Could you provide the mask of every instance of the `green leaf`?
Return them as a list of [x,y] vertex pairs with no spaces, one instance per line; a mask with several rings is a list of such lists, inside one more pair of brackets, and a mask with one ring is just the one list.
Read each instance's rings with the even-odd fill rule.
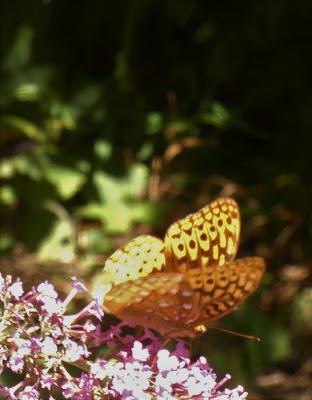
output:
[[152,112],[148,114],[146,120],[146,132],[151,135],[155,134],[163,129],[164,125],[164,121],[163,114],[155,112]]
[[76,126],[76,121],[78,117],[78,110],[74,107],[68,104],[63,103],[59,101],[56,101],[50,105],[50,113],[53,123],[56,124],[60,125],[59,129],[60,128],[64,127],[65,129],[72,130],[77,127]]
[[104,206],[104,211],[101,219],[103,223],[105,231],[111,233],[124,233],[130,229],[133,221],[133,215],[130,208],[122,203],[119,202],[115,203],[110,203]]
[[9,185],[5,185],[0,188],[0,201],[4,204],[10,206],[16,203],[17,201],[17,200],[13,187]]
[[139,222],[152,226],[156,228],[163,228],[164,219],[165,215],[167,215],[170,210],[171,206],[168,202],[163,202],[152,203],[148,201],[143,201],[137,202],[137,201],[131,204],[131,212],[133,216],[133,220]]
[[208,107],[208,109],[201,111],[200,116],[200,120],[204,123],[214,126],[218,128],[222,128],[226,126],[229,122],[230,118],[230,114],[229,113],[222,104],[215,102]]
[[132,223],[135,217],[135,215],[130,207],[121,202],[110,202],[105,204],[98,203],[94,203],[81,207],[77,210],[77,214],[82,217],[98,220],[102,222],[104,230],[110,233],[121,233],[125,232],[130,229]]
[[39,100],[40,92],[40,88],[38,84],[30,82],[26,82],[17,86],[17,87],[15,91],[15,96],[18,100],[23,101],[35,101]]
[[94,152],[97,157],[101,160],[107,160],[110,158],[112,151],[112,144],[107,141],[103,140],[104,139],[100,139],[96,141],[94,145]]
[[15,157],[7,159],[3,159],[0,163],[0,177],[8,179],[13,177],[18,174],[25,175],[36,181],[42,177],[42,171],[38,167],[33,161],[31,157],[27,155],[20,155]]
[[47,138],[45,134],[38,126],[31,122],[23,118],[17,116],[11,115],[5,115],[0,118],[0,129],[4,130],[5,129],[12,129],[19,132],[23,134],[27,137],[31,139],[35,140],[39,142],[45,142]]
[[40,260],[47,261],[55,261],[70,262],[74,259],[75,255],[73,239],[74,235],[73,236],[72,226],[69,221],[65,220],[57,220],[54,224],[52,229],[49,235],[45,238],[41,244],[38,252],[38,256]]
[[51,164],[51,165],[45,168],[45,175],[48,181],[55,186],[61,198],[67,200],[74,196],[80,189],[86,181],[85,175],[75,169],[60,165],[55,165]]
[[119,202],[122,198],[125,193],[125,185],[124,181],[112,177],[102,171],[96,171],[93,176],[93,180],[98,193],[99,199],[104,203],[115,202]]
[[299,326],[308,331],[312,329],[312,287],[306,287],[302,292],[298,293],[295,299],[294,303],[292,307],[292,313],[293,319],[297,322]]
[[106,235],[102,227],[96,226],[98,227],[85,227],[80,234],[80,238],[79,242],[81,247],[88,253],[88,257],[81,259],[80,266],[83,262],[83,267],[89,265],[90,267],[95,266],[96,262],[94,258],[96,254],[107,254],[112,248],[112,242],[110,236]]
[[75,106],[83,110],[85,110],[95,105],[96,103],[99,99],[101,95],[101,89],[98,85],[92,84],[90,84],[80,89],[78,93],[75,96],[72,101]]
[[1,251],[5,251],[10,249],[14,243],[14,238],[8,233],[3,230],[1,230],[0,233],[0,249]]
[[5,58],[3,63],[5,69],[16,72],[20,70],[26,66],[29,62],[31,57],[32,44],[34,33],[32,29],[26,25],[22,25],[18,30],[14,41]]
[[78,216],[93,220],[99,220],[102,218],[103,214],[105,211],[105,205],[104,205],[100,203],[90,203],[86,205],[81,207],[80,207],[75,211]]
[[290,353],[291,345],[291,337],[290,332],[286,330],[283,326],[271,324],[270,329],[270,336],[267,340],[270,344],[270,359],[275,362],[282,360]]
[[143,164],[134,164],[130,170],[129,172],[128,179],[128,194],[131,196],[136,198],[142,194],[142,193],[146,188],[148,181],[149,173],[149,169]]
[[144,143],[141,148],[138,152],[136,156],[136,158],[140,161],[144,161],[148,159],[152,155],[154,150],[154,146],[152,143],[148,142],[146,143]]

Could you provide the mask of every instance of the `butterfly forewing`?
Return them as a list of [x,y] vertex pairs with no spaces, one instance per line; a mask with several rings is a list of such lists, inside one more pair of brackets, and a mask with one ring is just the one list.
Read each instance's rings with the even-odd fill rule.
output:
[[181,220],[171,225],[166,234],[165,243],[166,269],[172,268],[181,272],[193,289],[202,289],[211,271],[217,265],[224,265],[235,258],[237,250],[240,232],[240,219],[239,210],[237,204],[233,199],[226,198],[222,198],[213,202],[196,213],[192,214]]
[[139,278],[146,276],[154,271],[160,271],[163,267],[165,263],[164,249],[164,245],[163,241],[155,237],[148,235],[142,235],[132,240],[123,247],[114,252],[106,261],[104,268],[105,273],[110,275],[112,283],[116,285],[129,280],[133,281]]

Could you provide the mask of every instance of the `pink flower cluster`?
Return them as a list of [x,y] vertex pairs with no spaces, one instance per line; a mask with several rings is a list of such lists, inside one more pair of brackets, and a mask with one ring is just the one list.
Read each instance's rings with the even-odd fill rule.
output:
[[7,399],[29,400],[50,399],[94,400],[111,399],[125,400],[180,399],[239,400],[246,399],[247,394],[241,386],[231,389],[223,388],[224,383],[230,379],[229,374],[218,383],[216,375],[203,357],[192,363],[187,349],[182,341],[177,342],[176,351],[170,352],[162,347],[162,341],[147,329],[138,338],[131,334],[133,327],[125,322],[105,331],[100,328],[104,312],[95,300],[75,315],[65,314],[69,303],[78,292],[87,290],[76,279],[72,279],[73,287],[66,299],[62,301],[51,284],[46,281],[25,294],[20,280],[13,282],[10,276],[3,278],[0,273],[0,395]]

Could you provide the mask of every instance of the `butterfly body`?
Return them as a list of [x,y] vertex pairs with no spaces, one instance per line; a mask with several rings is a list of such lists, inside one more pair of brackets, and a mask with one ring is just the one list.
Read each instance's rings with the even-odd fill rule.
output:
[[166,233],[164,241],[149,235],[139,236],[117,251],[107,260],[104,269],[105,273],[110,275],[111,287],[104,300],[104,309],[118,317],[156,330],[164,336],[171,337],[195,336],[204,331],[204,326],[230,312],[243,302],[259,285],[265,269],[264,261],[258,257],[251,257],[234,261],[238,245],[240,230],[240,218],[237,203],[233,199],[223,198],[217,200],[195,213],[171,225]]

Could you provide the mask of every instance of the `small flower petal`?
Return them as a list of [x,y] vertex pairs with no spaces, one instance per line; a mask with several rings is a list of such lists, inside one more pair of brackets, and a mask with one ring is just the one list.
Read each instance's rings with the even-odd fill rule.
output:
[[21,295],[22,296],[24,292],[22,285],[22,282],[19,280],[18,280],[12,284],[8,289],[8,290],[16,300],[20,299]]

